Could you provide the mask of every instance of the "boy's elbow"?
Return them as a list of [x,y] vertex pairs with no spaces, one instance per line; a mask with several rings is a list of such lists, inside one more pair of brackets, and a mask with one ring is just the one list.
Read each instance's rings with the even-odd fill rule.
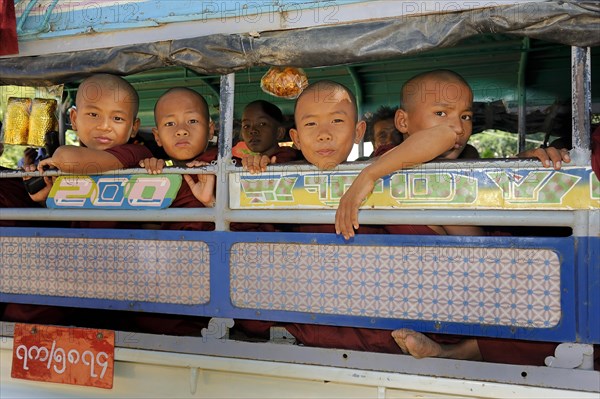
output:
[[52,164],[59,169],[63,170],[66,162],[67,162],[68,156],[68,150],[64,149],[66,148],[62,146],[58,148],[57,148],[51,157],[52,161]]

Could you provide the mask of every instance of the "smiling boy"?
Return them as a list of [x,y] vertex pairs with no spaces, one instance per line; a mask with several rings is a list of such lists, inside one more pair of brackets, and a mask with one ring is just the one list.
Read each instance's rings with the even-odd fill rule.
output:
[[134,88],[122,78],[114,75],[106,74],[98,74],[85,79],[78,88],[76,98],[76,107],[71,109],[70,116],[73,128],[76,132],[82,146],[73,146],[67,145],[59,147],[52,156],[39,162],[38,170],[42,171],[45,166],[52,166],[68,173],[95,173],[137,166],[139,160],[152,155],[146,147],[135,144],[127,144],[129,140],[136,135],[141,121],[137,117],[139,98]]

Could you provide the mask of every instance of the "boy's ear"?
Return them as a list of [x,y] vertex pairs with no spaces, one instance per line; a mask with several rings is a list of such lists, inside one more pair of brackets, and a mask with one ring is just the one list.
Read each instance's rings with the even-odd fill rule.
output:
[[276,138],[279,143],[284,137],[285,135],[285,127],[281,126],[277,129]]
[[404,109],[400,108],[396,111],[394,122],[396,129],[400,132],[404,134],[408,134],[408,114]]
[[363,119],[356,124],[355,131],[355,136],[354,143],[356,144],[360,143],[363,138],[366,131],[366,123]]
[[298,150],[301,150],[299,139],[299,135],[297,130],[293,128],[289,130],[289,133],[291,138],[295,146]]
[[153,127],[152,130],[153,135],[156,142],[159,147],[162,147],[162,144],[160,138],[158,134],[158,129],[155,127]]
[[139,118],[136,118],[132,126],[132,128],[130,138],[134,138],[137,135],[140,125],[141,122]]
[[69,112],[70,113],[70,117],[72,129],[76,131],[77,129],[76,125],[77,117],[77,111],[75,107],[72,107]]
[[215,130],[215,126],[214,121],[210,120],[209,123],[208,140],[208,141],[212,140],[212,139],[214,135]]

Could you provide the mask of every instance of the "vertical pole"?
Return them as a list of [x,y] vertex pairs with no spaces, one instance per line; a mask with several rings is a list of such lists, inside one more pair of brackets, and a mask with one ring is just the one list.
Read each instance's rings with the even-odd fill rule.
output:
[[517,88],[518,92],[518,134],[519,138],[518,145],[518,153],[522,152],[526,150],[526,141],[527,127],[526,105],[526,71],[528,52],[530,45],[529,38],[524,38],[521,50],[520,60],[519,64]]
[[229,191],[227,167],[231,162],[234,112],[234,100],[235,74],[230,74],[221,76],[220,85],[220,116],[218,142],[219,152],[216,191],[216,197],[215,210],[216,214],[215,227],[217,231],[229,230],[229,222],[224,219],[229,210]]
[[[357,110],[357,116],[360,121],[363,115],[363,111],[362,107],[363,99],[362,85],[356,71],[353,67],[347,67],[347,70],[352,80],[354,86]],[[359,145],[359,151],[358,156],[363,158],[364,154],[364,136]]]
[[589,165],[591,158],[591,61],[591,53],[590,48],[572,47],[571,56],[572,99],[572,145],[573,149],[571,156],[575,164]]

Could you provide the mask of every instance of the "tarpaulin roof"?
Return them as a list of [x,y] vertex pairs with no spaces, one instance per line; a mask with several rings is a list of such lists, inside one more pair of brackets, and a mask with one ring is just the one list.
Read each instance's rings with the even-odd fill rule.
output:
[[47,55],[4,58],[0,58],[0,84],[47,85],[75,81],[93,73],[103,72],[127,75],[165,66],[182,66],[201,74],[225,74],[257,66],[287,66],[314,67],[383,60],[404,55],[420,53],[434,48],[449,47],[465,39],[483,34],[507,34],[575,46],[598,46],[600,42],[600,3],[596,1],[549,1],[526,3],[427,15],[412,15],[381,20],[286,30],[261,32],[255,35],[245,33],[233,34],[218,34],[192,38]]

